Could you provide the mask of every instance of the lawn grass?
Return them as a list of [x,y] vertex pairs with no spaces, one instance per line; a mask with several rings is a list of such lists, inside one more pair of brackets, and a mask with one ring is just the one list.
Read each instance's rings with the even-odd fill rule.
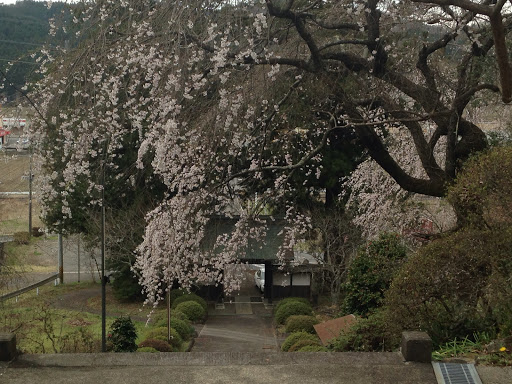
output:
[[[35,290],[20,296],[18,300],[12,299],[0,303],[0,331],[16,333],[19,350],[26,353],[90,352],[101,352],[101,317],[96,304],[96,300],[92,300],[93,306],[87,305],[83,310],[63,309],[59,301],[65,298],[67,294],[97,287],[99,293],[101,285],[92,283],[76,283],[53,286],[49,285],[41,287],[37,296]],[[117,317],[122,315],[132,317],[138,336],[136,343],[140,343],[146,330],[146,315],[150,312],[150,308],[144,308],[141,303],[118,303],[109,291],[107,303],[107,314],[115,313],[115,316],[106,316],[106,326],[107,334],[112,323]]]
[[[5,235],[11,235],[17,232],[23,232],[28,231],[29,214],[28,203],[28,196],[25,198],[6,198],[0,199],[0,234]],[[32,211],[32,227],[42,227],[43,223],[39,217],[41,212],[40,206],[37,201],[33,200]]]

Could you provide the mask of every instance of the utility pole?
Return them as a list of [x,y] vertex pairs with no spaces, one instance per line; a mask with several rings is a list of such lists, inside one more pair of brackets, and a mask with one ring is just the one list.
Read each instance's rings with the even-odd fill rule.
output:
[[62,233],[58,233],[58,240],[59,248],[58,255],[59,259],[58,261],[59,275],[59,283],[62,284],[64,283],[63,274],[63,242]]
[[168,342],[170,342],[171,338],[171,301],[170,288],[169,286],[167,293],[167,324],[168,338]]
[[81,236],[82,235],[78,234],[77,239],[77,257],[78,261],[77,265],[78,277],[78,283],[80,283],[80,240]]
[[106,352],[106,287],[105,264],[105,197],[104,193],[105,183],[105,174],[104,165],[103,169],[102,182],[102,194],[101,199],[102,203],[101,210],[101,275],[102,273],[101,279],[102,291],[101,289],[102,305],[102,352]]
[[32,180],[33,176],[32,165],[32,150],[30,147],[29,162],[29,213],[29,225],[28,223],[29,229],[28,227],[29,238],[31,238],[32,234]]

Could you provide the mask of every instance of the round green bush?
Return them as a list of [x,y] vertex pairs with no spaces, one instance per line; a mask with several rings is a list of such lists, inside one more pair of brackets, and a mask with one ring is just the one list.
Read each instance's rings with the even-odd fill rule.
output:
[[303,332],[297,332],[293,333],[286,338],[281,347],[281,351],[287,352],[290,348],[292,346],[296,343],[301,340],[308,340],[313,341],[318,343],[318,337],[309,333],[305,332],[301,331]]
[[316,334],[314,326],[320,322],[314,316],[300,315],[291,315],[286,321],[286,327],[285,329],[287,333],[292,333],[301,331],[305,331],[309,333]]
[[[152,324],[154,324],[154,327],[160,327],[164,326],[167,327],[167,313],[162,313],[157,315],[156,315],[151,319],[153,320]],[[174,319],[175,319],[183,321],[189,325],[190,325],[190,321],[186,315],[183,312],[175,310],[171,310],[171,323],[173,318]]]
[[320,345],[319,341],[315,341],[311,340],[301,339],[291,346],[288,350],[288,352],[295,352],[306,346],[318,346]]
[[188,293],[187,290],[183,289],[179,288],[181,289],[174,289],[170,291],[170,296],[171,302],[174,302],[177,298],[182,296]]
[[310,302],[305,298],[301,297],[288,297],[283,299],[278,302],[274,309],[274,312],[278,312],[277,311],[281,306],[286,304],[290,302],[301,302],[307,305],[311,306]]
[[207,305],[206,301],[202,298],[195,294],[185,294],[181,296],[180,296],[173,301],[171,307],[172,309],[177,308],[177,306],[181,303],[185,302],[192,301],[196,302],[202,306],[206,313],[207,309]]
[[158,352],[158,350],[152,347],[142,347],[138,348],[136,352],[146,352],[153,353]]
[[171,317],[171,328],[176,330],[183,340],[188,340],[194,333],[195,332],[194,327],[192,327],[188,321],[186,321]]
[[319,345],[307,345],[296,351],[299,352],[327,352],[329,351],[326,347]]
[[148,348],[153,348],[159,352],[172,352],[173,350],[172,346],[168,343],[166,341],[154,339],[146,339],[139,344],[139,348],[150,347]]
[[[168,332],[167,327],[156,327],[158,328],[153,328],[147,331],[145,335],[145,339],[154,339],[163,341],[168,342]],[[170,330],[171,336],[170,343],[174,349],[180,349],[183,342],[182,338],[178,332],[172,328]]]
[[[184,316],[185,320],[179,318],[171,317],[171,328],[175,329],[184,341],[188,339],[195,333],[194,327],[190,325],[190,321],[188,319],[182,312],[178,312]],[[162,319],[155,324],[155,327],[163,327],[167,328],[167,318]]]
[[190,321],[186,315],[182,312],[174,309],[174,310],[171,311],[171,318],[175,318],[186,322],[189,323],[190,323]]
[[296,315],[312,315],[312,310],[311,306],[302,302],[296,301],[291,301],[280,306],[275,312],[274,319],[277,324],[284,324],[287,319],[291,316]]
[[187,301],[178,304],[176,308],[179,311],[183,312],[191,322],[198,322],[203,321],[206,315],[206,310],[198,303],[194,301]]

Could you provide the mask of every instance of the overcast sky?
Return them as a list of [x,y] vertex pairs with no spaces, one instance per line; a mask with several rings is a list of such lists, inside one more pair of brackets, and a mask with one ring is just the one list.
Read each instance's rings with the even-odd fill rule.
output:
[[[0,3],[7,4],[15,4],[17,0],[0,0]],[[38,1],[40,0],[35,0]]]

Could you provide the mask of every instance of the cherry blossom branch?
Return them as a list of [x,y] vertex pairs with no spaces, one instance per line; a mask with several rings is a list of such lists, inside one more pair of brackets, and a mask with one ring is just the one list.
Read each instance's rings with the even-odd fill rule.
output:
[[27,93],[15,85],[15,83],[11,81],[9,77],[7,75],[2,69],[0,69],[0,73],[2,76],[9,84],[12,87],[24,97],[34,109],[41,119],[44,120],[48,127],[52,126],[49,122],[44,116],[37,105]]

